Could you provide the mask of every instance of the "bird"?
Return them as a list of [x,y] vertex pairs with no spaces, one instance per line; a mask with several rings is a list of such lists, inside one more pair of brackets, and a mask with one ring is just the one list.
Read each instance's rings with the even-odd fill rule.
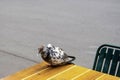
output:
[[58,66],[72,63],[72,60],[73,62],[76,58],[77,57],[67,55],[63,49],[59,47],[56,47],[51,44],[48,44],[46,47],[42,45],[41,45],[39,49],[38,47],[38,54],[41,54],[42,59],[46,62],[52,66]]

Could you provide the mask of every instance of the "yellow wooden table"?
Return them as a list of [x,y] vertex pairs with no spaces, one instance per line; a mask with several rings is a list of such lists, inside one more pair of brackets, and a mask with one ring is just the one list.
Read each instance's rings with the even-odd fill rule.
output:
[[16,73],[1,79],[0,80],[120,80],[120,77],[116,77],[106,74],[99,72],[89,69],[79,66],[73,64],[65,65],[66,66],[52,67],[48,66],[48,64],[44,62],[43,62],[39,64],[37,64],[35,65],[29,68],[28,68]]

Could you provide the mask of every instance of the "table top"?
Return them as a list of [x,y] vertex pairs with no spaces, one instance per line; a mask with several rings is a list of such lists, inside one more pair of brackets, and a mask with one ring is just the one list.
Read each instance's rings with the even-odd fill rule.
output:
[[64,65],[65,66],[54,67],[50,67],[47,63],[43,62],[42,63],[34,65],[34,66],[28,68],[18,72],[14,74],[13,74],[1,79],[0,80],[120,80],[120,77],[117,77],[106,74],[99,72],[83,67],[72,64]]

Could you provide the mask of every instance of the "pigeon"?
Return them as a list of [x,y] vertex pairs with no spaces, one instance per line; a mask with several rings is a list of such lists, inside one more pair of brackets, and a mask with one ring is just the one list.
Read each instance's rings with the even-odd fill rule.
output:
[[59,47],[56,47],[51,44],[48,44],[46,48],[44,48],[46,47],[42,45],[39,49],[38,47],[38,54],[41,54],[42,59],[46,62],[52,66],[56,66],[68,64],[73,63],[71,62],[75,60],[75,57],[73,56],[68,56],[65,52],[64,50]]

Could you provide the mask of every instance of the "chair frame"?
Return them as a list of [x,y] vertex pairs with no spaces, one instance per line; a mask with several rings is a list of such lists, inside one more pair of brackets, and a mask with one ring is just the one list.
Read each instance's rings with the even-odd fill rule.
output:
[[97,50],[94,62],[93,66],[93,70],[94,70],[105,73],[110,74],[115,76],[119,76],[120,78],[120,47],[112,45],[106,44],[104,44],[100,46]]

